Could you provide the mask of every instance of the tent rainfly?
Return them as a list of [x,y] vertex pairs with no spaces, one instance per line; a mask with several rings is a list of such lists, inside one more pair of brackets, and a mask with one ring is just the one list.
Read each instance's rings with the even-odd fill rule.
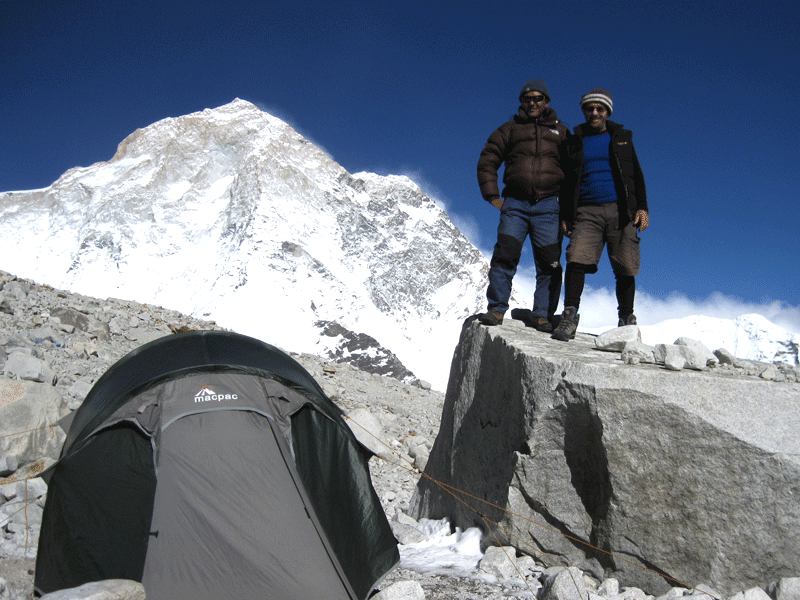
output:
[[306,600],[313,598],[364,600],[399,560],[398,546],[371,482],[367,462],[370,455],[350,431],[338,409],[301,365],[272,345],[231,332],[195,331],[163,337],[136,349],[118,361],[96,383],[73,418],[59,459],[51,469],[36,562],[35,591],[43,594],[100,580],[121,578],[143,582],[148,600],[211,600],[251,598]]

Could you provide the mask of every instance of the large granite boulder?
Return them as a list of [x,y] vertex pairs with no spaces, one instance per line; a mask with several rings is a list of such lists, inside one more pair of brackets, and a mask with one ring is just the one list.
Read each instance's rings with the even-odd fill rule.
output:
[[619,354],[594,350],[594,337],[582,333],[566,344],[511,322],[491,329],[467,320],[454,356],[440,430],[411,506],[415,518],[451,518],[456,526],[491,528],[490,543],[513,545],[549,565],[577,566],[601,579],[611,577],[659,596],[671,588],[707,584],[727,594],[800,573],[800,384],[767,381],[716,370],[676,372],[654,364],[624,364]]

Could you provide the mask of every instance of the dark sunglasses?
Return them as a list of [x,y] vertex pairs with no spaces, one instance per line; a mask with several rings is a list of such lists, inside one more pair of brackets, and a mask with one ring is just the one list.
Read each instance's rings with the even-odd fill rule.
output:
[[544,95],[538,95],[536,96],[525,96],[521,98],[521,103],[536,103],[536,104],[544,102],[546,98]]
[[590,114],[597,112],[600,114],[607,112],[607,108],[604,106],[584,106],[583,111]]

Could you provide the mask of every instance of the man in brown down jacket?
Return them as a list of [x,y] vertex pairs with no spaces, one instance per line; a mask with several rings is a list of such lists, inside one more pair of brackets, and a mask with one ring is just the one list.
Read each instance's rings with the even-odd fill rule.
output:
[[[526,237],[530,235],[536,268],[536,285],[533,304],[533,326],[540,331],[553,331],[552,319],[557,307],[561,290],[562,272],[560,261],[562,237],[559,227],[559,196],[566,165],[565,143],[569,129],[558,120],[556,113],[549,105],[550,97],[546,84],[535,78],[524,85],[519,95],[520,106],[516,115],[492,133],[481,153],[477,168],[478,181],[483,198],[501,211],[497,242],[491,260],[487,293],[488,311],[480,316],[481,324],[500,325],[508,308],[512,285]],[[505,162],[502,198],[498,186],[498,169]]]

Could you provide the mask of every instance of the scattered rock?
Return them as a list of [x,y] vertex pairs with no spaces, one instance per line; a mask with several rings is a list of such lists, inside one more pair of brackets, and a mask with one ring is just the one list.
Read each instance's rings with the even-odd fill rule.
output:
[[144,586],[139,582],[127,580],[115,579],[84,584],[76,588],[57,591],[41,596],[41,600],[145,600],[146,596]]
[[658,355],[664,357],[660,360],[668,370],[677,371],[682,370],[688,366],[689,362],[687,357],[687,353],[684,347],[673,345],[660,344],[656,346]]
[[519,572],[516,563],[516,549],[511,546],[492,546],[487,548],[483,558],[479,564],[479,570],[482,572],[502,580],[509,580],[519,578]]
[[555,575],[546,580],[541,592],[540,600],[583,600],[588,597],[588,592],[583,580],[583,573],[578,569],[574,567],[561,570]]
[[[655,354],[655,347],[644,344],[640,341],[630,341],[625,343],[622,349],[622,360],[627,364],[637,364],[641,363],[652,364],[656,363]],[[625,326],[629,328],[634,326]]]
[[760,588],[754,587],[742,592],[740,592],[731,597],[730,600],[772,600],[766,592]]
[[371,597],[374,600],[426,600],[425,593],[421,585],[415,581],[399,581],[388,586],[388,587]]
[[720,348],[716,350],[715,349],[714,354],[721,364],[725,364],[734,366],[738,366],[739,361],[735,355],[726,349]]
[[783,578],[767,587],[767,591],[773,600],[800,600],[800,577],[786,577],[788,578]]
[[703,367],[716,365],[719,361],[717,357],[700,341],[686,337],[680,337],[675,340],[674,344],[680,346],[685,346],[691,350],[692,362]]
[[595,344],[596,348],[600,350],[616,352],[621,352],[627,343],[632,342],[637,342],[641,343],[641,333],[637,325],[629,325],[611,329],[596,337]]

